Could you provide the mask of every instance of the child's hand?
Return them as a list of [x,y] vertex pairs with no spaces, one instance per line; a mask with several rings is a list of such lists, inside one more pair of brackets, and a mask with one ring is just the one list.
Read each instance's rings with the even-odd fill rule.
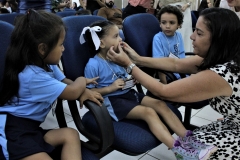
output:
[[112,83],[109,87],[113,88],[112,89],[112,92],[122,88],[124,87],[125,83],[123,79],[118,79]]
[[98,84],[96,80],[100,77],[96,77],[91,79],[86,78],[86,84],[93,84],[97,85]]
[[134,84],[138,84],[139,82],[133,77],[135,76],[130,77],[134,80]]
[[100,106],[102,106],[102,104],[101,104],[104,100],[102,96],[99,92],[93,91],[86,88],[82,95],[81,95],[79,100],[80,102],[80,108],[84,107],[83,106],[83,102],[86,100],[90,100],[96,103]]

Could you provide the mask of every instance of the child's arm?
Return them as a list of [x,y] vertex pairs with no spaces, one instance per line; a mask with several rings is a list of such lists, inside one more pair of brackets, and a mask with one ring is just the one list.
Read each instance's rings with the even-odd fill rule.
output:
[[65,78],[62,82],[67,84],[67,85],[63,91],[60,95],[59,98],[67,100],[75,100],[80,97],[80,96],[84,91],[86,87],[86,79],[83,77],[79,77],[74,81],[73,81],[69,79]]
[[86,88],[86,83],[87,81],[92,83],[94,81],[97,79],[98,79],[98,77],[90,79],[88,79],[83,77],[79,77],[74,81],[73,81],[69,79],[65,78],[62,82],[68,84],[67,86],[59,97],[59,98],[67,100],[75,100],[78,98],[80,98],[80,106],[82,109],[83,103],[86,100],[90,100],[96,103],[100,106],[101,106],[101,102],[103,102],[103,98],[100,93],[94,91],[90,91],[90,90]]
[[91,88],[93,89],[90,89],[98,92],[102,95],[105,95],[113,92],[119,89],[122,89],[124,87],[125,83],[123,79],[118,79],[115,81],[110,85],[106,87],[100,88]]

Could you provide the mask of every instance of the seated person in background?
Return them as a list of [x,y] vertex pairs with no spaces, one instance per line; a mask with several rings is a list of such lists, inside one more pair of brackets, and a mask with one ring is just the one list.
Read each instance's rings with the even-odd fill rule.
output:
[[3,0],[2,3],[3,7],[7,9],[9,12],[9,13],[16,12],[18,8],[18,3],[14,0]]
[[10,13],[9,10],[5,9],[7,8],[1,7],[0,8],[0,14],[3,14]]
[[211,1],[209,0],[202,0],[198,8],[198,13],[199,13],[203,10],[207,8],[213,7],[212,6]]
[[102,7],[106,7],[105,2],[105,0],[86,0],[86,8],[91,11],[92,15],[94,11],[101,8]]
[[77,9],[77,11],[82,9],[86,9],[87,0],[79,0],[79,4],[81,4],[77,7],[76,11]]
[[86,9],[81,9],[77,11],[76,11],[75,15],[91,15],[91,11]]
[[52,12],[54,13],[63,11],[65,8],[70,8],[70,5],[71,1],[69,0],[52,0]]
[[119,29],[122,29],[122,10],[117,8],[114,8],[114,0],[105,0],[106,7],[102,7],[101,10],[100,8],[97,15],[100,16],[101,16],[114,23],[118,26]]
[[128,4],[124,9],[122,19],[124,19],[128,16],[139,13],[149,13],[154,14],[153,6],[154,4],[154,0],[129,0],[128,3]]
[[77,10],[77,3],[75,2],[73,2],[72,6],[70,8],[74,10]]
[[[153,39],[152,50],[152,56],[155,58],[171,57],[172,58],[185,58],[184,42],[183,41],[181,33],[177,32],[176,30],[181,27],[181,26],[183,22],[183,13],[175,6],[174,6],[169,5],[162,8],[159,13],[159,17],[158,18],[160,22],[160,26],[162,30],[162,31],[156,34]],[[158,74],[159,78],[162,83],[167,84],[167,82],[166,75],[160,72],[158,72]],[[181,78],[179,74],[178,73],[174,73],[177,79]]]
[[[91,50],[92,48],[92,53],[96,54],[94,57],[89,59],[84,71],[86,78],[99,77],[96,85],[87,84],[87,87],[102,94],[104,98],[104,103],[108,110],[111,117],[116,121],[120,121],[123,119],[139,119],[144,121],[148,124],[149,128],[159,141],[163,142],[164,144],[174,152],[176,157],[184,157],[184,159],[206,159],[218,149],[214,146],[210,146],[191,139],[192,132],[185,129],[182,123],[166,104],[164,101],[158,100],[137,92],[132,87],[136,83],[132,80],[129,86],[128,78],[131,73],[131,68],[126,69],[110,61],[106,60],[106,56],[110,48],[114,48],[115,51],[119,50],[118,47],[123,41],[119,35],[119,29],[114,23],[105,20],[95,22],[88,27],[85,27],[82,32],[80,38],[80,43],[83,44],[86,40]],[[158,115],[159,114],[171,129],[180,137],[177,139],[173,138],[166,126],[162,122]],[[184,146],[188,143],[187,147]]]

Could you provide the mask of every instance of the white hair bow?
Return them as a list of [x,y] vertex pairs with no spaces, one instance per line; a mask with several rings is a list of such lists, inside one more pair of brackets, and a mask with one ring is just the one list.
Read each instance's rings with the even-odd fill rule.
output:
[[79,39],[79,40],[81,44],[85,43],[85,40],[83,35],[85,34],[86,30],[89,30],[91,34],[92,39],[95,46],[95,49],[98,50],[100,46],[100,40],[97,34],[96,33],[96,32],[100,32],[102,29],[102,28],[98,26],[93,26],[95,27],[84,27]]

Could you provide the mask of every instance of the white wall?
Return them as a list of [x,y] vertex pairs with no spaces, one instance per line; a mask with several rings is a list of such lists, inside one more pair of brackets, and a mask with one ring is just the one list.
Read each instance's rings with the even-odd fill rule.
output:
[[78,3],[77,4],[78,7],[80,5],[79,0],[72,0],[72,4],[74,2]]

